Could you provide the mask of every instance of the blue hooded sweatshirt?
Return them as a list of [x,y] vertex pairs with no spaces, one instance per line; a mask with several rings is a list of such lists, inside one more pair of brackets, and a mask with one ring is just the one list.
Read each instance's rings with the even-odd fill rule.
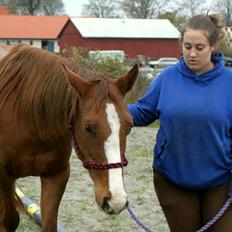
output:
[[154,152],[153,168],[170,181],[182,187],[194,190],[212,188],[231,180],[232,157],[232,70],[224,66],[223,55],[218,53],[211,57],[214,64],[214,68],[202,74],[198,75],[189,69],[186,65],[183,58],[174,66],[169,67],[162,71],[156,79],[152,81],[144,97],[140,99],[137,103],[128,105],[128,109],[132,115],[135,126],[144,126],[149,124],[158,119],[160,120],[160,127],[157,134]]

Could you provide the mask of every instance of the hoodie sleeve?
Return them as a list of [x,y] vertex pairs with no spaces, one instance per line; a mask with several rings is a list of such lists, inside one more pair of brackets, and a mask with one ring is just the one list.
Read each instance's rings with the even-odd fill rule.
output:
[[130,104],[128,105],[128,109],[131,114],[133,118],[133,122],[135,126],[145,126],[150,124],[160,117],[157,108],[159,97],[160,87],[161,81],[160,74],[156,79],[151,82],[144,96],[135,103],[134,104]]

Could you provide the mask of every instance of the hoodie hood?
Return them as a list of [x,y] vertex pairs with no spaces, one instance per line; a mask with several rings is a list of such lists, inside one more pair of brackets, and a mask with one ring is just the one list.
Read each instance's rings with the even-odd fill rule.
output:
[[183,57],[182,56],[180,60],[176,65],[176,67],[181,74],[186,77],[189,78],[193,79],[195,82],[201,85],[205,85],[209,84],[212,80],[216,78],[222,73],[224,66],[224,58],[223,54],[219,53],[213,53],[211,59],[211,60],[214,64],[214,67],[206,72],[199,75],[198,75],[190,69],[188,67],[185,62]]

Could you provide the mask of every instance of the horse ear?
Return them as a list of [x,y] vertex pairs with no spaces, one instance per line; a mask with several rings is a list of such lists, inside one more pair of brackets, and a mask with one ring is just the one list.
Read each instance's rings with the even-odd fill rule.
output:
[[63,65],[63,69],[66,76],[71,86],[77,91],[80,96],[84,96],[90,91],[87,91],[91,88],[92,84],[79,76],[72,71],[65,65]]
[[129,71],[126,75],[121,77],[116,80],[116,83],[123,96],[125,96],[126,93],[131,89],[135,82],[137,78],[139,70],[139,68],[137,64],[135,64]]

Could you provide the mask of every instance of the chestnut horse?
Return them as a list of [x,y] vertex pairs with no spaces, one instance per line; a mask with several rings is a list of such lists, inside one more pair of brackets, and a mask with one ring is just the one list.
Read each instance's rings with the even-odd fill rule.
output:
[[[69,161],[72,148],[72,137],[75,141],[75,148],[81,151],[80,157],[88,171],[95,185],[96,201],[100,209],[109,214],[117,214],[127,207],[128,201],[123,180],[123,166],[127,164],[124,155],[126,143],[126,137],[130,130],[132,123],[132,119],[123,100],[124,95],[130,90],[136,79],[138,72],[138,67],[134,66],[127,74],[115,80],[108,78],[99,77],[92,80],[85,79],[70,70],[67,66],[68,64],[64,58],[46,51],[21,44],[14,47],[0,60],[0,232],[15,231],[19,222],[19,215],[17,211],[15,197],[15,182],[17,178],[29,176],[39,176],[41,180],[41,203],[42,231],[51,232],[57,231],[57,218],[59,205],[69,177],[70,168]],[[69,123],[71,134],[68,128]]]

